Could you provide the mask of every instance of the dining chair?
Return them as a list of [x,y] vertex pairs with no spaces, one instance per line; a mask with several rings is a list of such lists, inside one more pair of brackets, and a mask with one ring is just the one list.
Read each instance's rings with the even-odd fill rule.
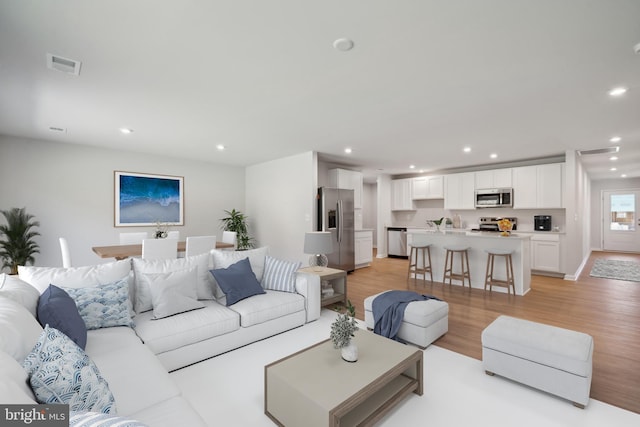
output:
[[167,236],[168,239],[172,239],[179,240],[180,236],[180,232],[178,231],[168,231]]
[[211,236],[190,236],[186,238],[185,257],[197,255],[208,252],[216,247],[216,236],[215,235]]
[[178,240],[165,238],[166,239],[146,239],[142,240],[142,259],[173,259],[177,258],[177,246]]
[[137,244],[141,244],[143,240],[149,238],[148,232],[127,232],[119,234],[119,243],[122,245]]
[[66,268],[70,268],[72,265],[71,261],[71,257],[69,247],[66,238],[60,237],[59,242],[61,250],[62,260],[62,267]]
[[237,233],[235,232],[227,231],[223,231],[222,242],[227,243],[229,243],[234,245],[234,249],[237,248]]

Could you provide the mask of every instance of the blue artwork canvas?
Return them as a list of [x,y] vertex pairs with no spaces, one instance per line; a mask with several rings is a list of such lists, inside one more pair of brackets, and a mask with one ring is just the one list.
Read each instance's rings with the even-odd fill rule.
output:
[[115,171],[115,226],[151,226],[161,222],[173,225],[184,225],[183,177],[179,177],[121,172]]

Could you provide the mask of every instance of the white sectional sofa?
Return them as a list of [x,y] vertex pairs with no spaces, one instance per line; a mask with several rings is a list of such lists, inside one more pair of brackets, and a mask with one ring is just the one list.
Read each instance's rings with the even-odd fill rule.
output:
[[[147,273],[152,278],[188,267],[201,274],[203,268],[226,268],[242,258],[249,258],[255,277],[260,279],[269,266],[266,248],[249,251],[221,253],[217,251],[207,254],[205,267],[202,258],[182,259],[154,263],[139,259],[120,261],[93,266],[73,268],[20,267],[19,277],[0,275],[0,403],[36,403],[27,381],[27,375],[21,364],[44,330],[36,318],[38,298],[51,284],[64,288],[94,288],[127,277],[130,303],[129,311],[133,316],[134,327],[117,326],[88,330],[85,351],[107,382],[117,406],[117,415],[138,420],[150,426],[204,425],[203,421],[182,396],[170,378],[168,372],[274,335],[318,318],[320,312],[319,289],[310,289],[304,275],[293,275],[293,287],[288,291],[265,289],[263,293],[246,298],[227,307],[225,294],[208,273],[198,275],[198,298],[205,296],[211,299],[198,299],[197,304],[203,307],[154,320],[155,309],[144,311],[140,279]],[[270,275],[271,287],[281,277]]]

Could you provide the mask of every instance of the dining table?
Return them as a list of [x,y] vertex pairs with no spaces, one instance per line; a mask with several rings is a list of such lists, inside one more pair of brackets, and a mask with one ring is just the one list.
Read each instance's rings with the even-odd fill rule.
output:
[[[97,254],[101,258],[115,258],[117,261],[131,257],[142,256],[142,244],[125,244],[123,245],[119,244],[115,245],[97,246],[92,247],[93,252]],[[217,241],[216,244],[216,249],[225,249],[234,248],[234,244]],[[185,252],[186,248],[186,241],[178,241],[177,250],[179,252]]]

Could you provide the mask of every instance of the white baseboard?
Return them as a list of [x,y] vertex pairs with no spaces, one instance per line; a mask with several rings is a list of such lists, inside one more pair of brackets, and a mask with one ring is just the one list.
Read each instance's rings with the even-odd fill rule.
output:
[[575,273],[572,275],[567,274],[564,279],[567,280],[576,281],[584,268],[591,254],[594,250],[593,249],[589,251],[589,252],[583,259],[581,264],[579,266]]

